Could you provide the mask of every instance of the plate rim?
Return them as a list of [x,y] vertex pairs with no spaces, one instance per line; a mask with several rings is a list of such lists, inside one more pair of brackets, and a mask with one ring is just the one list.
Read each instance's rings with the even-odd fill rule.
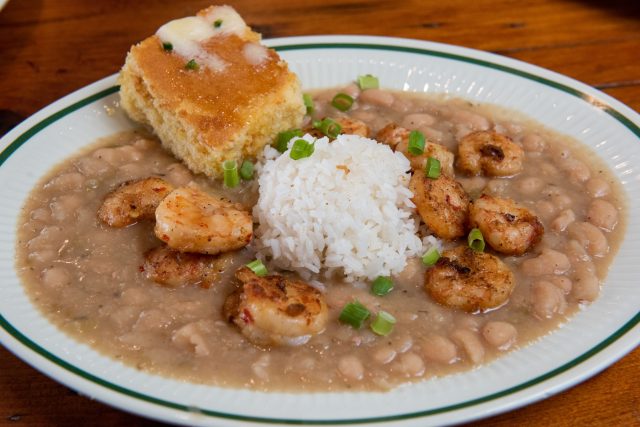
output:
[[[640,120],[637,113],[608,95],[566,76],[524,62],[477,50],[451,45],[409,39],[369,36],[303,36],[264,40],[269,45],[280,51],[313,49],[317,48],[387,50],[442,57],[466,62],[499,70],[547,85],[575,96],[607,113],[640,138]],[[626,336],[631,339],[606,361],[587,372],[573,377],[553,390],[554,394],[599,372],[634,348],[640,336],[634,339],[629,332],[635,330],[639,331],[640,316],[639,312],[597,345],[581,355],[553,370],[516,386],[472,400],[429,410],[369,418],[345,419],[281,419],[233,414],[202,409],[202,415],[220,419],[276,424],[304,423],[317,425],[377,423],[415,419],[471,407],[517,393],[568,371],[590,359]],[[43,129],[72,112],[118,91],[119,87],[114,85],[117,73],[76,91],[58,100],[31,116],[1,139],[0,166],[23,144]],[[8,344],[5,333],[18,343],[31,350],[51,363],[93,384],[144,402],[179,411],[190,411],[186,406],[145,395],[99,378],[82,370],[50,353],[17,330],[0,314],[1,342],[17,356],[18,351]],[[550,396],[541,393],[501,407],[497,411],[457,420],[462,421],[496,414]],[[96,396],[103,402],[140,415],[154,417],[154,415],[119,404],[113,400]],[[33,364],[31,358],[20,357],[40,371],[69,386],[76,387]],[[546,76],[537,75],[527,69]]]

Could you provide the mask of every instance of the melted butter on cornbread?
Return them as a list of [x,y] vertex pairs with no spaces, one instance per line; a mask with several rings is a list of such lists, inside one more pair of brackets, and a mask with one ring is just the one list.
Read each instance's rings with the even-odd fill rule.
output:
[[[233,34],[241,38],[247,31],[247,26],[239,14],[229,6],[221,6],[212,9],[206,13],[174,20],[167,23],[160,27],[156,33],[162,42],[171,44],[173,52],[188,61],[193,59],[199,64],[207,67],[215,71],[223,71],[228,64],[214,53],[204,48],[203,43],[212,37],[229,35]],[[257,43],[247,43],[243,50],[246,61],[254,65],[259,65],[267,57],[265,48]]]
[[[192,171],[204,173],[212,177],[219,177],[222,173],[221,163],[226,160],[241,160],[248,157],[253,157],[281,131],[301,125],[305,109],[298,80],[276,53],[260,44],[260,35],[252,31],[232,8],[227,6],[212,6],[191,17],[179,19],[163,25],[156,34],[132,47],[120,77],[121,89],[121,103],[131,118],[151,126],[166,147],[187,164]],[[186,63],[193,59],[199,64],[198,71],[185,68]],[[172,44],[173,49],[167,52],[161,45],[166,42]]]

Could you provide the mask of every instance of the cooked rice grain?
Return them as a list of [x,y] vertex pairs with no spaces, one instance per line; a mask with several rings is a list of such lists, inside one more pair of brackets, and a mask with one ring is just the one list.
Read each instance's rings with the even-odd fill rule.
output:
[[[259,222],[256,232],[256,245],[260,255],[282,268],[303,273],[305,269],[315,273],[322,272],[328,276],[336,273],[345,275],[348,280],[373,279],[380,275],[387,276],[402,271],[406,264],[407,257],[418,255],[422,249],[421,239],[417,235],[417,222],[412,214],[414,205],[410,199],[412,195],[408,188],[410,163],[402,154],[393,152],[389,147],[373,140],[352,135],[341,135],[331,144],[326,137],[315,141],[315,151],[311,157],[298,160],[291,159],[288,151],[278,157],[273,157],[273,150],[267,146],[259,180],[259,199],[254,209],[254,216]],[[313,143],[313,137],[306,135],[304,139]]]

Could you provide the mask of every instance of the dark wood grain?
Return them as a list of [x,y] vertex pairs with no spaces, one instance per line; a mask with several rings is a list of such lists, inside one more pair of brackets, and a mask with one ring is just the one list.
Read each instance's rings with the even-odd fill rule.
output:
[[[629,1],[578,1],[457,0],[447,1],[318,0],[299,2],[289,0],[229,1],[265,37],[323,34],[363,34],[405,37],[448,43],[486,50],[529,62],[567,75],[601,89],[636,110],[640,110],[640,3]],[[24,118],[69,92],[118,71],[130,45],[144,38],[169,19],[188,15],[210,4],[210,0],[170,2],[155,0],[126,1],[122,0],[12,0],[0,14],[0,131],[4,131]],[[539,426],[640,425],[640,350],[636,350],[608,369],[580,385],[541,402],[473,424],[477,426]],[[40,374],[5,350],[0,348],[0,425],[45,426],[85,425],[108,426],[148,426],[156,423],[120,411],[83,397]]]

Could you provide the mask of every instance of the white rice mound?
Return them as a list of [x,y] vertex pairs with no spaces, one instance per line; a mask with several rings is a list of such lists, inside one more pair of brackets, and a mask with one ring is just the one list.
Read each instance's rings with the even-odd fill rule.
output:
[[410,164],[404,155],[392,151],[388,146],[369,139],[353,135],[341,135],[331,144],[327,138],[316,139],[306,134],[303,139],[315,143],[315,151],[310,157],[298,160],[290,159],[290,149],[280,155],[270,147],[265,148],[265,163],[260,167],[259,186],[259,199],[252,212],[258,223],[255,242],[260,258],[269,260],[280,268],[296,271],[307,277],[309,272],[325,274],[327,278],[336,273],[341,274],[349,281],[372,280],[379,276],[388,276],[403,271],[408,258],[422,253],[423,243],[417,235],[418,224],[413,214],[415,206],[411,200],[412,194],[408,188]]

